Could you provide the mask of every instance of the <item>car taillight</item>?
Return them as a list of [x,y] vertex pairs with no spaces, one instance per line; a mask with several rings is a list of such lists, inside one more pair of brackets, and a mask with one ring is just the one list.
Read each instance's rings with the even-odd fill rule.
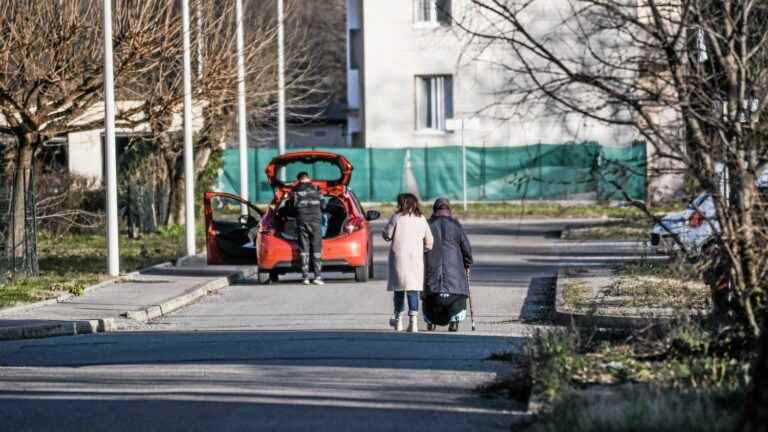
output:
[[697,228],[704,224],[704,217],[700,212],[696,211],[691,216],[689,220],[689,225],[692,227]]
[[361,229],[364,227],[364,221],[361,219],[351,219],[345,226],[345,231],[348,233],[352,233]]

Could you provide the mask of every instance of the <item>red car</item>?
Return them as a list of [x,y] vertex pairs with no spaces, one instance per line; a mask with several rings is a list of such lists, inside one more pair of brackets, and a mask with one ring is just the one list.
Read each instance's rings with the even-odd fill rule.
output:
[[329,167],[340,174],[334,179],[313,179],[313,183],[322,191],[325,201],[323,216],[323,271],[337,271],[354,273],[356,281],[364,282],[374,277],[372,231],[368,223],[379,218],[381,213],[373,210],[365,212],[360,202],[349,187],[353,167],[345,157],[334,153],[317,151],[300,151],[279,156],[272,160],[266,169],[266,174],[274,192],[274,197],[266,212],[232,194],[208,192],[204,196],[208,264],[247,264],[258,263],[260,283],[276,282],[281,274],[300,271],[300,260],[295,231],[296,221],[290,199],[286,199],[295,185],[296,181],[285,183],[278,178],[278,172],[292,164],[301,164],[310,174],[314,171],[328,171]]

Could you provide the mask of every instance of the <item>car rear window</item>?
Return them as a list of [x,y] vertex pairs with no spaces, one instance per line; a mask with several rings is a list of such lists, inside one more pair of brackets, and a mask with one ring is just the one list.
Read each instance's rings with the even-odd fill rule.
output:
[[335,181],[341,178],[342,173],[339,167],[332,163],[325,161],[317,161],[313,163],[307,163],[299,161],[295,161],[286,165],[286,178],[290,181],[296,179],[296,176],[301,172],[307,172],[312,179],[319,180]]

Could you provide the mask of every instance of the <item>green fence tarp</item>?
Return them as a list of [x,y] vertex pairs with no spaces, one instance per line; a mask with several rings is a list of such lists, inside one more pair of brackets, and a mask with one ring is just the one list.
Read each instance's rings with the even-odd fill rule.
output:
[[[485,147],[467,146],[466,151],[468,199],[472,201],[495,201],[537,199],[560,200],[587,199],[624,201],[624,192],[633,199],[644,199],[646,180],[646,148],[642,142],[625,147],[602,146],[593,142],[574,143],[500,147]],[[342,154],[349,159],[354,168],[350,186],[360,200],[378,202],[393,201],[400,192],[415,192],[425,201],[444,196],[456,200],[462,198],[462,147],[451,147],[385,149],[369,148],[313,148]],[[269,202],[273,196],[264,172],[266,166],[277,153],[275,149],[248,149],[250,199],[254,202]],[[238,149],[227,149],[224,154],[224,167],[219,179],[219,190],[238,194],[240,174]],[[287,178],[294,178],[299,171],[306,171],[316,178],[336,178],[339,172],[336,168],[326,164],[305,165],[298,163],[287,167]]]

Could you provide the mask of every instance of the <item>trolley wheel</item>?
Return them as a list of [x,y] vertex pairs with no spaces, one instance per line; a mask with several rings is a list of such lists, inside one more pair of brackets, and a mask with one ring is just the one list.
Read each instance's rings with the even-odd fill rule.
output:
[[271,273],[272,272],[260,271],[258,273],[258,283],[263,285],[267,285],[271,283],[272,282]]

